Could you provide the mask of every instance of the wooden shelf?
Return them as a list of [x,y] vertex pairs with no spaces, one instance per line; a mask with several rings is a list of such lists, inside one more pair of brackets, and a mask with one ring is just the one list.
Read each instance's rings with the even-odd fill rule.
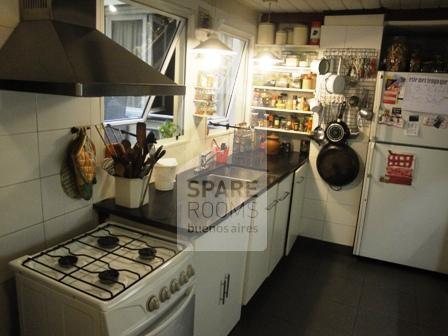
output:
[[193,102],[198,103],[207,103],[216,104],[216,102],[214,101],[199,99],[194,99]]
[[255,106],[251,106],[251,109],[254,110],[262,110],[276,112],[292,113],[309,115],[313,115],[313,112],[311,111],[294,110],[275,108],[269,107]]
[[287,88],[268,86],[253,86],[253,89],[267,90],[276,91],[292,92],[303,93],[315,93],[315,91],[313,88],[312,90],[304,89]]
[[318,45],[299,45],[289,44],[283,45],[271,44],[267,45],[263,44],[256,44],[255,47],[258,48],[268,48],[287,49],[299,49],[307,51],[315,51],[317,52],[320,48],[320,46]]
[[263,67],[265,66],[256,65],[253,67],[258,68],[262,68],[264,71],[269,72],[269,71],[276,72],[286,72],[290,73],[301,72],[306,72],[311,70],[311,67],[304,67],[280,66],[282,65]]
[[194,86],[195,89],[206,90],[210,90],[210,91],[214,90],[213,91],[217,90],[217,88],[209,87]]
[[281,133],[293,134],[300,135],[310,135],[310,134],[306,132],[302,132],[290,130],[281,129],[264,127],[260,127],[256,126],[258,127],[254,127],[255,130],[262,131],[274,132]]
[[194,113],[193,116],[199,118],[209,118],[214,116],[215,115],[200,114],[198,114]]

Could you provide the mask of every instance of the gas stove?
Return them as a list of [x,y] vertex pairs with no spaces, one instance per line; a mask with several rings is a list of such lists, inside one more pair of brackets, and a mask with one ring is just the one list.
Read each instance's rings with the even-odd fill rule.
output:
[[[192,249],[189,243],[182,242],[120,224],[111,222],[31,256],[25,256],[10,263],[15,270],[23,334],[41,335],[52,334],[49,328],[54,322],[43,323],[48,317],[48,312],[43,313],[27,306],[26,301],[39,301],[50,307],[58,306],[63,310],[71,306],[88,315],[97,324],[95,328],[87,330],[79,334],[92,335],[134,335],[131,331],[146,329],[167,312],[178,306],[185,298],[194,295],[194,269],[192,265]],[[60,313],[56,311],[51,319],[63,320],[59,327],[67,326],[67,311]],[[37,319],[42,327],[40,333],[35,327]],[[58,335],[70,334],[65,330],[58,330]],[[81,317],[78,322],[80,326],[86,326]],[[39,293],[38,297],[31,293]]]

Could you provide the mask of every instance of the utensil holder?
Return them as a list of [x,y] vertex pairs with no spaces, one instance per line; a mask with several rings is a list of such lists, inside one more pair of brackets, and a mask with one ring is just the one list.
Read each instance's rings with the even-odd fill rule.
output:
[[[141,196],[144,182],[144,179],[134,178],[136,179],[125,178],[119,177],[115,177],[115,201],[116,205],[117,205],[129,208],[138,208],[140,205]],[[146,199],[143,204],[147,203]]]

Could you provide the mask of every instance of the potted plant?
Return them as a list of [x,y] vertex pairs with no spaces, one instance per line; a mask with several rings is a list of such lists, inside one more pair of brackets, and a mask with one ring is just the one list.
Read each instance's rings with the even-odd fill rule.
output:
[[159,130],[163,138],[170,138],[174,136],[176,134],[177,130],[177,126],[171,121],[166,121],[160,126]]

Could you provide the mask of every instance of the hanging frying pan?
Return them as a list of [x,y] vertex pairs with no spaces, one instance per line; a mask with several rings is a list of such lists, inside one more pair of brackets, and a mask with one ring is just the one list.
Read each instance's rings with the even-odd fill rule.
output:
[[328,141],[332,143],[343,143],[347,140],[350,135],[350,130],[346,123],[342,121],[343,114],[346,108],[346,102],[339,105],[339,109],[337,119],[329,123],[325,131],[325,135]]
[[360,167],[359,159],[357,153],[345,143],[327,143],[320,151],[317,158],[317,169],[322,179],[330,185],[334,190],[340,190],[341,187],[349,184],[355,180],[359,173]]

